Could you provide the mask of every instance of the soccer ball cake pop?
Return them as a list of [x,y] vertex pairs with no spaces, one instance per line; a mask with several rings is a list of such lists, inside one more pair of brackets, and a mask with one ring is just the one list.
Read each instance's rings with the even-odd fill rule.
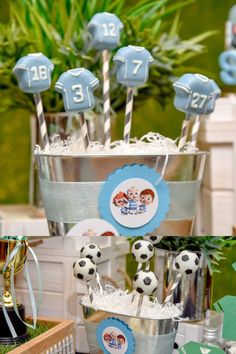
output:
[[195,272],[196,272],[199,267],[199,259],[196,253],[184,250],[175,258],[174,264],[175,268],[179,273],[184,274],[191,274]]
[[162,240],[163,236],[144,236],[143,239],[150,242],[151,243],[155,246],[156,245]]
[[88,258],[92,260],[95,264],[98,262],[101,257],[101,250],[97,244],[93,243],[88,243],[81,248],[80,252],[80,256],[83,258]]
[[137,272],[134,277],[133,280],[133,287],[139,294],[146,295],[151,295],[157,288],[158,284],[158,280],[156,276],[152,271],[146,270],[142,270],[138,272]]
[[149,241],[145,240],[140,240],[138,241],[137,241],[133,244],[131,252],[132,252],[132,255],[137,262],[142,263],[148,262],[152,257],[154,253],[154,248],[152,244]]
[[75,277],[81,280],[86,281],[90,281],[95,277],[96,273],[96,265],[88,258],[79,258],[74,262],[73,267],[73,273]]

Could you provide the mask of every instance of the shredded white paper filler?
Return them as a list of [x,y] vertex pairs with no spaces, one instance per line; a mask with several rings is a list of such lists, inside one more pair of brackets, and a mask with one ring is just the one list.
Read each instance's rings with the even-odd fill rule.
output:
[[[82,139],[77,137],[69,137],[65,140],[61,140],[59,135],[54,136],[48,150],[41,150],[39,146],[36,146],[35,153],[55,155],[69,155],[92,154],[110,154],[114,155],[139,154],[143,155],[148,154],[179,154],[180,152],[177,144],[177,140],[173,140],[169,138],[163,136],[157,133],[149,132],[140,139],[135,138],[130,140],[129,144],[125,143],[123,140],[115,141],[111,143],[110,147],[105,146],[97,141],[91,142],[86,152],[84,146]],[[189,142],[185,146],[183,153],[195,153],[199,150]]]
[[[121,315],[130,316],[135,317],[136,316],[139,299],[140,295],[136,291],[130,292],[128,290],[116,289],[110,285],[106,285],[103,294],[100,293],[99,289],[94,289],[92,293],[93,295],[93,299],[92,306],[88,295],[84,296],[81,300],[81,304],[85,306],[94,308],[95,310],[99,310]],[[143,302],[140,315],[141,318],[157,319],[161,319],[178,318],[182,313],[182,308],[181,304],[175,304],[169,303],[164,307],[160,304],[156,298],[149,298],[148,296],[144,296]]]

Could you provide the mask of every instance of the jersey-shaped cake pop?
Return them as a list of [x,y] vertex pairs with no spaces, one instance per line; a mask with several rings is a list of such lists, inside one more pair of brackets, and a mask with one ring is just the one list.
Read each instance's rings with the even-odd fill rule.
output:
[[117,81],[122,84],[128,87],[134,87],[142,85],[148,80],[149,74],[149,68],[151,64],[154,60],[150,52],[143,47],[130,45],[122,48],[120,48],[117,52],[113,59],[116,64],[117,68]]
[[82,68],[75,68],[67,71],[61,75],[55,85],[55,90],[63,95],[64,107],[67,112],[83,112],[90,109],[94,108],[95,102],[93,91],[98,87],[99,81],[89,70]]
[[88,24],[87,28],[90,33],[92,38],[92,46],[97,49],[100,50],[108,49],[112,49],[118,46],[120,41],[120,33],[123,28],[123,24],[116,15],[108,12],[104,12],[102,13],[98,13],[94,15]]
[[32,53],[19,59],[13,69],[13,72],[16,76],[18,80],[19,86],[22,91],[28,93],[32,93],[34,94],[42,92],[50,88],[51,82],[51,72],[53,71],[54,67],[53,63],[44,55],[41,53]]
[[203,75],[199,74],[191,74],[187,73],[180,77],[173,85],[176,95],[174,99],[174,106],[179,110],[185,112],[188,116],[197,115],[206,115],[211,113],[214,111],[216,99],[221,95],[221,91],[215,82]]

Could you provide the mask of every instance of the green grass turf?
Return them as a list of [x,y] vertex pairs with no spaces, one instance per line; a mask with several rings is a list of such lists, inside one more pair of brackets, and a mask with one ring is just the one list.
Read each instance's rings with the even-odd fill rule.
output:
[[[28,332],[30,336],[29,340],[30,340],[40,335],[48,330],[53,327],[51,324],[40,324],[38,325],[37,325],[35,330],[30,328],[29,327]],[[20,345],[0,345],[0,354],[4,354],[7,353],[12,350],[16,348]]]

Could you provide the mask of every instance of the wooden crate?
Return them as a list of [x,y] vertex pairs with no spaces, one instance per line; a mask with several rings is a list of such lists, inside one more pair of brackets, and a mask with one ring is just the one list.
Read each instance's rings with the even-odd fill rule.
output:
[[74,330],[75,332],[74,322],[70,320],[62,320],[47,318],[39,318],[37,323],[42,324],[46,323],[54,326],[47,331],[33,339],[23,344],[17,348],[9,352],[11,354],[55,354],[53,353],[62,354],[71,354],[75,353],[74,346]]

